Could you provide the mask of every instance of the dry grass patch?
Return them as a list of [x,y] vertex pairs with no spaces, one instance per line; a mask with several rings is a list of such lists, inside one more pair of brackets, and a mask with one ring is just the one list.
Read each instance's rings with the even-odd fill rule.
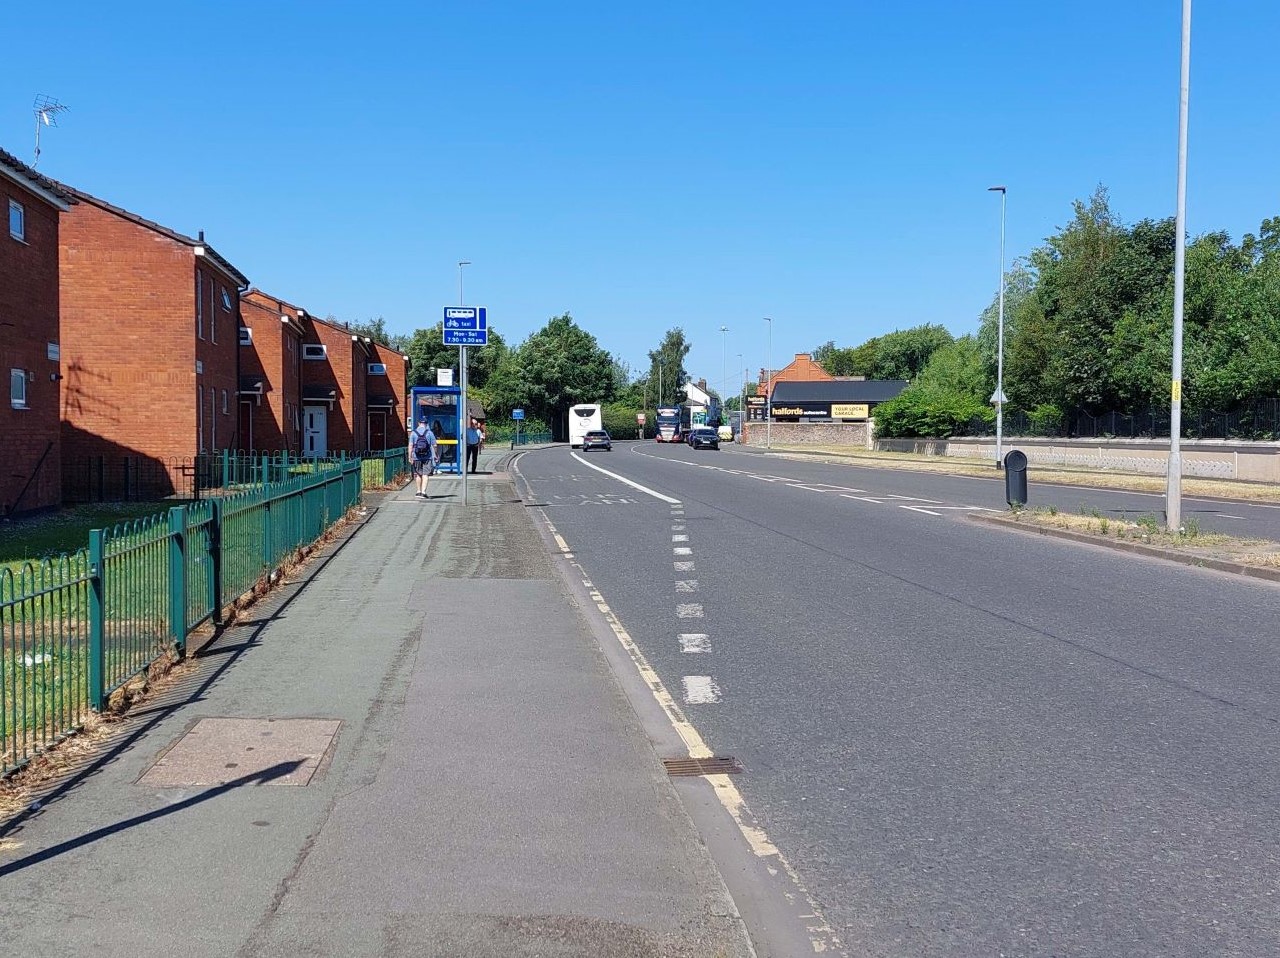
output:
[[1231,536],[1226,534],[1201,532],[1193,521],[1189,521],[1182,532],[1170,532],[1153,516],[1140,517],[1136,520],[1106,516],[1097,511],[1084,514],[1074,514],[1038,507],[1005,513],[1001,519],[1015,524],[1066,530],[1110,541],[1130,542],[1192,556],[1267,568],[1280,568],[1280,544],[1269,540]]

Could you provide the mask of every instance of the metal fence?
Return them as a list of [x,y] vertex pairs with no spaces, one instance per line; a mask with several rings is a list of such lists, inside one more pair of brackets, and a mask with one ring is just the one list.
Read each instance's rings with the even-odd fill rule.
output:
[[[303,457],[288,451],[221,450],[217,452],[187,457],[162,459],[138,456],[97,456],[63,457],[63,501],[69,504],[136,501],[197,500],[210,495],[225,495],[245,487],[277,482],[356,458],[346,453],[324,457]],[[381,468],[386,478],[375,485],[390,485],[398,475],[407,472],[406,448],[366,452],[361,458],[372,477]],[[397,470],[394,464],[404,462],[404,469]]]
[[307,544],[316,540],[357,502],[371,470],[381,480],[395,476],[396,456],[389,454],[379,458],[314,462],[309,470],[199,502],[174,507],[159,515],[90,532],[88,548],[67,556],[23,564],[18,570],[0,569],[0,776],[26,763],[33,755],[82,726],[88,710],[102,711],[112,693],[171,650],[183,655],[188,634],[207,621],[221,622],[223,610]]
[[[1007,408],[1004,415],[1004,433],[1011,436],[1081,438],[1169,438],[1171,430],[1171,417],[1169,408],[1155,408],[1133,413],[1114,411],[1095,415],[1083,409],[1066,414],[1037,415]],[[1181,438],[1194,439],[1233,439],[1245,441],[1280,441],[1280,398],[1255,401],[1238,409],[1225,411],[1183,408]],[[976,418],[970,423],[968,434],[978,436],[994,436],[994,422]]]

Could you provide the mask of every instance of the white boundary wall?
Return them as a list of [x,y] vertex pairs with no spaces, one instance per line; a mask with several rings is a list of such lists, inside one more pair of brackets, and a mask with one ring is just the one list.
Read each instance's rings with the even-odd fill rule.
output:
[[[1080,439],[1004,437],[1004,452],[1014,448],[1021,450],[1031,463],[1081,466],[1096,469],[1165,475],[1167,466],[1169,440],[1129,439]],[[1242,442],[1227,440],[1182,440],[1181,447],[1184,476],[1280,483],[1280,442]],[[873,446],[878,450],[996,460],[994,437],[950,439],[876,439]],[[776,443],[778,426],[775,422],[774,429]]]

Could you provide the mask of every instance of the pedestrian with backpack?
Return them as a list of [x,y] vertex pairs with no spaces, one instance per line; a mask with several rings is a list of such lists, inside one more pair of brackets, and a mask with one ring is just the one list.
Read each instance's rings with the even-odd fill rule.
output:
[[437,439],[433,431],[428,428],[426,422],[422,419],[410,435],[409,458],[412,473],[417,485],[416,498],[430,499],[427,491],[429,480],[437,465]]

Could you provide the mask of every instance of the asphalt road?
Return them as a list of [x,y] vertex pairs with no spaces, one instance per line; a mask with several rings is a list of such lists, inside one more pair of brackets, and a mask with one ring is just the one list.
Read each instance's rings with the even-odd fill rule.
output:
[[[707,743],[746,766],[736,784],[770,839],[783,851],[853,955],[1271,955],[1280,939],[1280,805],[1280,652],[1275,625],[1280,593],[1274,585],[968,522],[965,511],[1003,507],[1003,485],[992,482],[644,443],[576,458],[564,447],[526,454],[518,464],[529,488]],[[681,504],[677,506],[590,467],[596,465]]]

